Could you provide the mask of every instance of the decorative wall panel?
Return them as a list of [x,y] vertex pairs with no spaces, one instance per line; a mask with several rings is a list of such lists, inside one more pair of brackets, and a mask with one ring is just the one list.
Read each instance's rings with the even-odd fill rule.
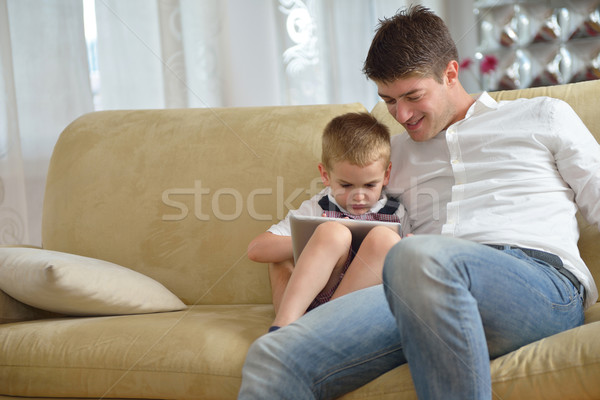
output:
[[479,63],[479,73],[483,90],[501,90],[561,84],[596,79],[600,79],[600,0],[542,1],[524,0],[520,1],[480,0],[475,2],[475,10],[479,31],[479,48],[475,57]]

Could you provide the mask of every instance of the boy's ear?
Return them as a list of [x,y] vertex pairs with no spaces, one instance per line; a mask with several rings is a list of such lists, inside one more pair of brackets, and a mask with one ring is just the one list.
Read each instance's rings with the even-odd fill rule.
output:
[[318,166],[319,172],[321,176],[322,181],[325,186],[330,186],[330,181],[328,173],[325,167],[322,163],[319,163]]
[[392,164],[391,162],[390,162],[387,167],[384,174],[383,185],[384,186],[386,186],[389,182],[391,172]]

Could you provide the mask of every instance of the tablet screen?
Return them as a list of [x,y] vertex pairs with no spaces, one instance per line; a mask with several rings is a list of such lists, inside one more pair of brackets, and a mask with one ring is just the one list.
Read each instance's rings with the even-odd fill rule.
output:
[[371,229],[376,226],[386,226],[401,234],[401,223],[378,221],[363,220],[342,218],[334,218],[314,216],[302,216],[290,214],[290,226],[292,239],[294,259],[296,262],[300,254],[316,228],[320,224],[327,221],[335,221],[348,227],[352,233],[352,246],[355,252],[364,238]]

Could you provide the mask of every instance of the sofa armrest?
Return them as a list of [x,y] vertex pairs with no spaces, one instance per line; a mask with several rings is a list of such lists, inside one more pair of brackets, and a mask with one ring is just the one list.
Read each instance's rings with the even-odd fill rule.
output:
[[58,317],[61,315],[38,309],[25,304],[13,298],[0,290],[0,324],[2,324],[40,319]]

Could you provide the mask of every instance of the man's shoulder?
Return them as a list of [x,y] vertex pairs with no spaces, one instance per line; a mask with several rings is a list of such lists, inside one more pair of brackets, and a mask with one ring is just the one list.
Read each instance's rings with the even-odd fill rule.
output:
[[508,100],[500,100],[498,103],[500,107],[528,108],[532,107],[545,106],[564,105],[568,106],[567,103],[560,99],[554,98],[547,96],[537,96],[535,97],[529,97],[531,98],[524,97]]
[[563,100],[546,96],[539,96],[530,98],[520,98],[512,100],[508,100],[499,102],[499,108],[501,116],[520,119],[526,120],[532,123],[538,123],[535,121],[545,121],[548,123],[552,123],[561,118],[566,118],[576,114],[573,109],[568,103]]

